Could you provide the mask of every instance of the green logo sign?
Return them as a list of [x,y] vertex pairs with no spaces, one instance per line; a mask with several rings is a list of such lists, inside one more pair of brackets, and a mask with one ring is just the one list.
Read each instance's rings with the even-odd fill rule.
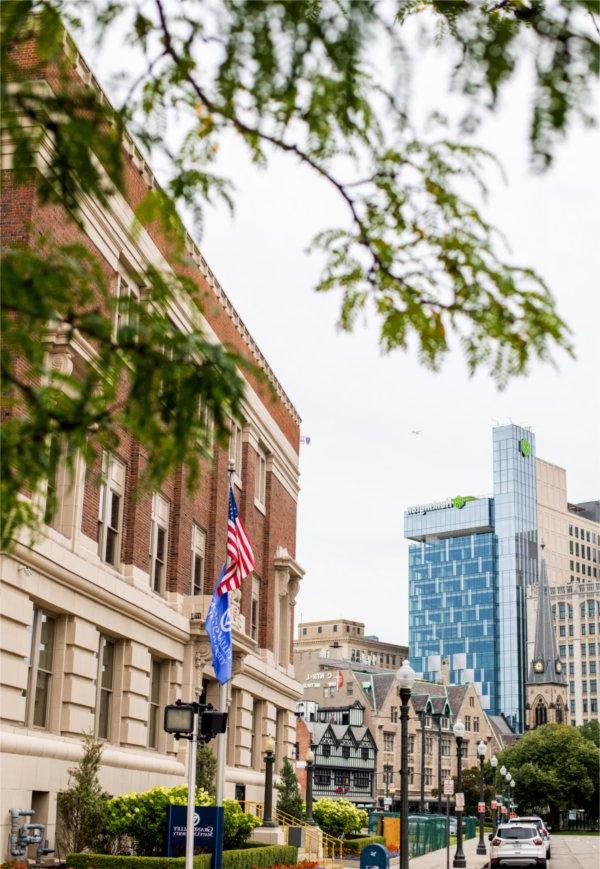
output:
[[462,509],[468,501],[472,501],[477,499],[472,496],[457,496],[452,499],[452,506],[458,509]]
[[519,450],[522,456],[526,458],[531,455],[531,444],[526,438],[522,438],[519,442]]

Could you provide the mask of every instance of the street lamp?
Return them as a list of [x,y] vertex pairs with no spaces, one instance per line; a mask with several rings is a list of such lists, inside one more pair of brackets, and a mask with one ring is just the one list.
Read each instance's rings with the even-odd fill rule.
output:
[[[465,726],[461,720],[457,719],[454,725],[453,730],[456,741],[457,751],[457,795],[462,792],[462,745],[465,732]],[[465,869],[466,865],[466,860],[463,849],[462,810],[456,810],[457,826],[457,841],[456,850],[453,862],[454,869]]]
[[274,752],[275,748],[275,740],[270,736],[266,736],[263,741],[263,749],[265,753],[265,788],[263,818],[262,827],[274,827],[278,826],[276,821],[273,820],[272,815],[273,779]]
[[434,715],[437,723],[438,739],[438,767],[437,771],[438,787],[438,814],[442,814],[443,810],[442,801],[443,788],[442,781],[442,712],[440,711]]
[[[514,789],[516,785],[515,779],[511,779],[510,784],[510,788]],[[508,811],[512,811],[513,803],[513,796],[511,796],[510,799],[510,810]],[[512,789],[511,791],[513,794]]]
[[487,852],[484,840],[485,803],[484,779],[483,768],[487,747],[485,742],[482,739],[477,746],[477,753],[479,761],[480,771],[480,790],[479,823],[479,840],[476,852],[478,854],[486,854]]
[[310,748],[306,753],[305,757],[306,763],[307,780],[306,787],[306,823],[311,825],[315,824],[312,814],[313,800],[313,786],[314,764],[315,756],[313,751]]
[[391,801],[391,808],[393,812],[394,804],[394,797],[396,790],[395,786],[391,786],[390,788],[389,786],[389,794]]
[[[493,755],[490,761],[493,771],[493,800],[497,805],[496,784],[496,780],[498,761],[497,757]],[[496,828],[497,806],[491,809],[492,813],[492,829],[494,833]]]
[[420,711],[419,715],[421,724],[421,751],[420,774],[420,790],[419,813],[424,813],[425,809],[425,771],[426,749],[426,733],[425,729],[426,715],[426,706]]
[[400,708],[401,730],[401,758],[400,781],[400,852],[399,869],[409,869],[408,788],[408,730],[409,704],[411,693],[415,680],[415,673],[408,660],[405,659],[396,674],[396,679],[400,689],[401,704]]

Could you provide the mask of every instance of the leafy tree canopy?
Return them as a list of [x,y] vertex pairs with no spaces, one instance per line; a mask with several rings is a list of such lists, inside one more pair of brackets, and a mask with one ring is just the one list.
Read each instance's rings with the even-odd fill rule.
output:
[[600,724],[597,719],[593,719],[578,728],[582,736],[595,744],[597,748],[600,748]]
[[558,809],[577,808],[587,809],[593,816],[597,816],[598,794],[598,784],[600,773],[600,751],[574,727],[551,723],[526,733],[516,744],[503,752],[499,757],[499,765],[505,765],[516,781],[515,798],[520,812],[543,811],[548,806],[554,817]]
[[[590,87],[600,65],[594,4],[580,0],[443,0],[391,0],[387,2],[336,0],[223,2],[206,4],[101,0],[7,0],[3,3],[1,56],[3,121],[12,145],[15,183],[33,179],[40,203],[57,203],[79,222],[83,195],[107,204],[112,188],[123,188],[124,138],[127,127],[150,157],[167,168],[163,187],[151,189],[136,211],[140,225],[161,222],[183,262],[183,231],[176,208],[188,208],[200,229],[206,202],[234,203],[233,183],[216,172],[219,145],[230,132],[244,144],[252,161],[263,167],[277,150],[309,168],[341,198],[348,220],[317,234],[313,244],[325,261],[316,289],[341,295],[340,325],[348,330],[366,308],[377,318],[384,350],[416,346],[421,362],[436,369],[448,351],[453,334],[459,338],[470,370],[487,365],[499,385],[526,371],[531,358],[546,359],[555,346],[571,350],[567,328],[543,279],[531,269],[513,263],[503,252],[502,241],[481,210],[480,197],[494,157],[467,139],[486,112],[493,111],[520,64],[530,62],[533,78],[529,144],[534,169],[546,170],[574,118],[590,124]],[[200,454],[208,448],[207,414],[196,413],[200,396],[221,442],[227,438],[227,417],[240,415],[242,360],[226,348],[212,346],[199,327],[184,336],[175,332],[168,315],[169,300],[176,296],[193,306],[202,304],[196,285],[180,271],[169,278],[148,267],[139,277],[147,295],[143,303],[116,301],[96,264],[83,247],[41,241],[5,251],[2,374],[8,390],[9,419],[3,428],[2,503],[4,544],[24,525],[35,526],[40,517],[17,493],[35,491],[55,474],[59,457],[81,450],[89,461],[100,446],[115,447],[124,428],[132,431],[149,455],[143,482],[156,485],[183,463],[191,487],[197,482]],[[424,132],[412,118],[408,21],[420,23],[422,42],[440,42],[455,60],[448,85],[466,101],[457,130],[436,111]],[[124,96],[113,108],[96,89],[73,81],[72,44],[64,38],[64,23],[76,36],[84,20],[108,46],[113,26],[127,31],[130,51],[121,80]],[[98,355],[72,373],[49,371],[44,348],[56,341],[93,347]],[[42,142],[51,142],[45,172],[30,174]],[[38,56],[23,69],[20,50],[35,40]],[[51,65],[52,91],[38,85]],[[127,304],[126,314],[115,321],[115,306]],[[11,403],[25,408],[25,415],[11,414]]]

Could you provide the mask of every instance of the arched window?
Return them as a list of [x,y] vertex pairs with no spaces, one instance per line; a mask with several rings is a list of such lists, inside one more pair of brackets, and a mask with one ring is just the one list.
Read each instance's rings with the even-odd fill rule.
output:
[[547,723],[547,709],[546,705],[542,699],[540,698],[537,703],[535,709],[535,726],[537,727],[543,725]]

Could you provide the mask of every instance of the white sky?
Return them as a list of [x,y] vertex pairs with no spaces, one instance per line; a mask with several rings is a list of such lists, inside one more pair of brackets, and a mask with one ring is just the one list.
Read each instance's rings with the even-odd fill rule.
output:
[[[477,138],[499,156],[510,178],[507,187],[492,178],[493,193],[487,213],[508,237],[515,259],[540,271],[555,292],[560,312],[572,328],[577,360],[557,354],[558,368],[535,364],[529,377],[515,380],[501,393],[485,373],[469,379],[460,354],[451,355],[437,375],[420,368],[414,354],[381,355],[373,322],[361,324],[351,336],[336,331],[339,297],[316,295],[312,290],[320,269],[319,257],[304,252],[312,237],[322,228],[337,225],[345,215],[334,193],[292,159],[276,154],[266,171],[255,170],[234,146],[222,149],[221,167],[236,183],[236,214],[232,220],[225,209],[207,212],[201,249],[300,413],[310,446],[302,446],[297,558],[306,570],[296,610],[298,621],[344,617],[364,621],[368,632],[395,643],[408,641],[407,546],[403,538],[403,510],[409,505],[461,494],[487,494],[492,490],[491,428],[495,420],[533,426],[539,456],[567,468],[569,499],[576,502],[600,497],[599,345],[600,177],[597,168],[599,135],[574,126],[551,171],[540,178],[529,173],[525,119],[531,92],[522,78],[504,94],[502,108]],[[423,109],[448,108],[439,66],[430,53],[415,71],[418,100]],[[85,55],[102,82],[124,64],[113,38],[108,52],[78,38]]]

